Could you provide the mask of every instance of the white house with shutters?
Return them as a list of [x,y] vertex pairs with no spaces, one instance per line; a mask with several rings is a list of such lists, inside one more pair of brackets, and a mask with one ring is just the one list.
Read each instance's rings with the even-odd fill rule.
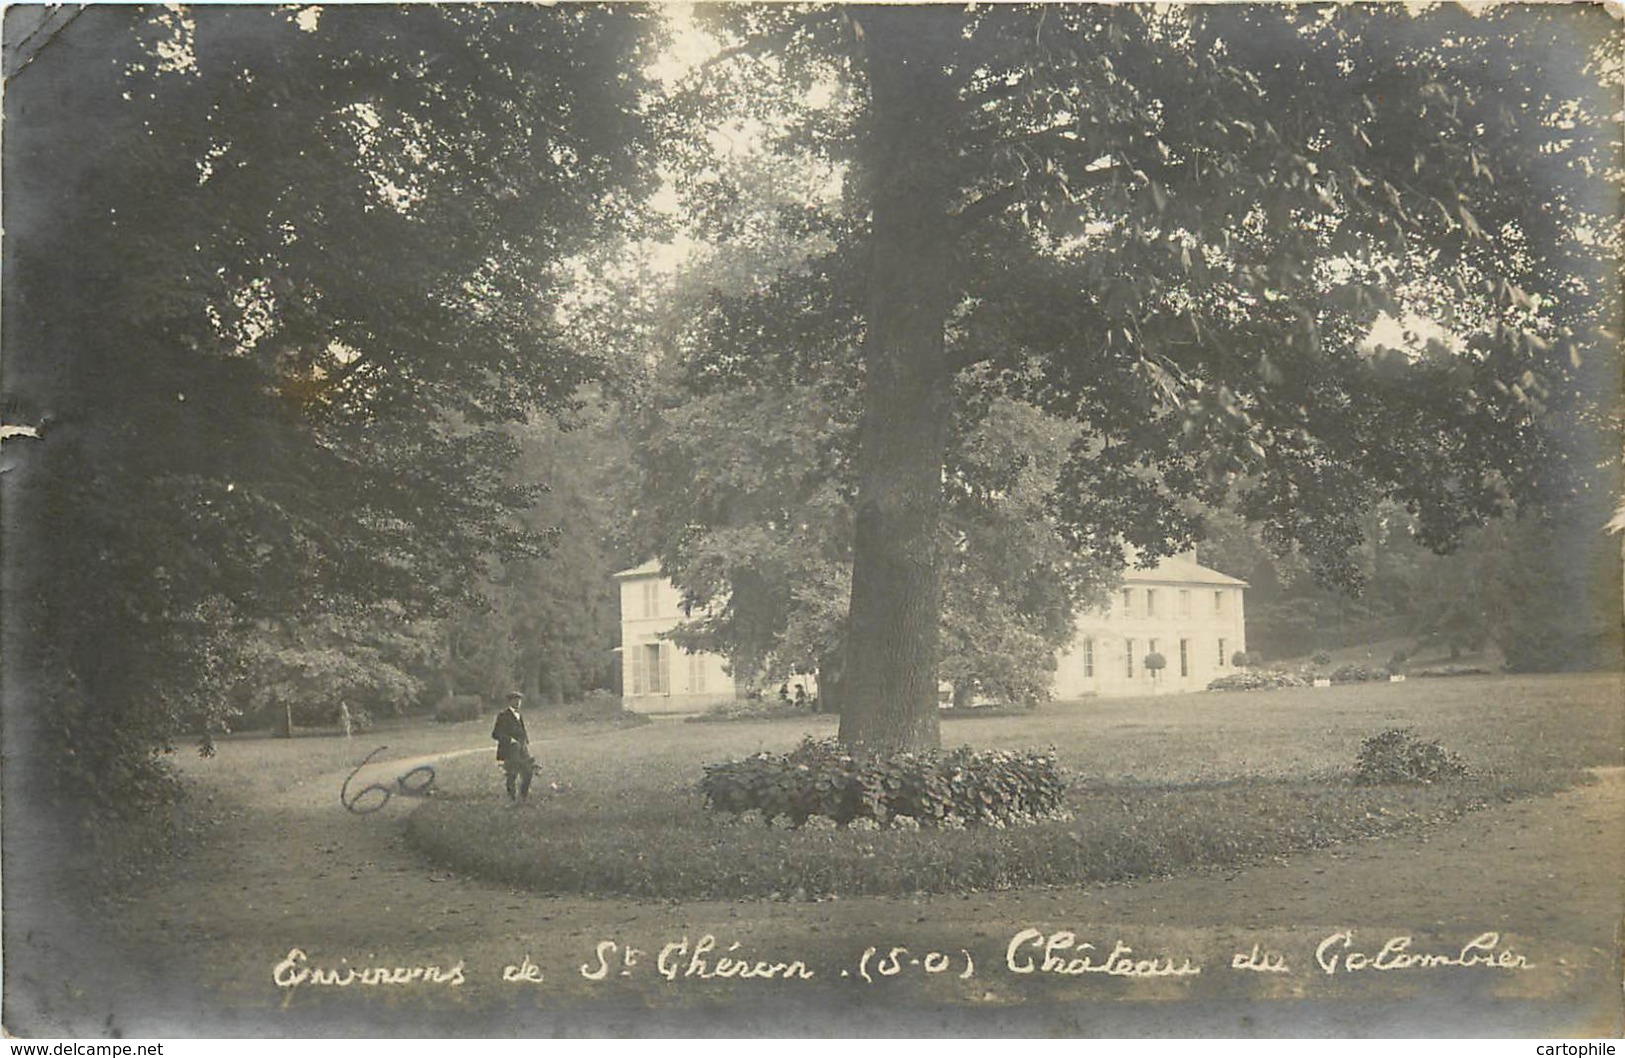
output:
[[688,616],[681,609],[681,593],[662,574],[657,560],[615,574],[620,586],[622,689],[627,708],[646,713],[695,711],[737,697],[737,688],[721,656],[708,653],[688,653],[663,637]]
[[[1078,615],[1073,643],[1059,654],[1052,692],[1055,699],[1171,693],[1204,689],[1213,678],[1233,673],[1232,655],[1246,651],[1244,600],[1245,582],[1199,565],[1193,551],[1161,561],[1154,568],[1129,570],[1107,608]],[[662,574],[656,560],[614,575],[620,583],[622,686],[628,709],[647,713],[696,711],[737,696],[737,688],[721,656],[705,653],[687,653],[663,637],[685,618],[679,592]],[[1165,663],[1161,671],[1146,668],[1145,658],[1160,653]]]
[[[1060,654],[1051,694],[1060,699],[1098,695],[1121,696],[1203,690],[1212,679],[1233,673],[1233,655],[1246,651],[1244,600],[1245,582],[1200,565],[1193,551],[1162,560],[1151,569],[1129,569],[1107,607],[1078,615],[1072,644]],[[1147,669],[1145,659],[1155,653],[1165,660],[1161,670]]]

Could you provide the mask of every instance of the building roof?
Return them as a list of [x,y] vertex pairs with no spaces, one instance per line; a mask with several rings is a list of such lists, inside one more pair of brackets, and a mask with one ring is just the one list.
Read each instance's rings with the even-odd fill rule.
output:
[[658,559],[652,559],[635,567],[615,573],[613,576],[618,579],[628,579],[636,577],[657,576],[661,575],[661,565]]
[[[1127,569],[1122,580],[1126,584],[1196,584],[1200,585],[1248,587],[1246,582],[1200,565],[1189,552],[1161,560],[1151,569]],[[635,567],[615,573],[614,578],[625,579],[662,576],[659,559],[652,559]]]
[[1216,586],[1248,587],[1247,582],[1201,565],[1188,553],[1160,560],[1150,569],[1129,569],[1124,572],[1123,584],[1192,584]]

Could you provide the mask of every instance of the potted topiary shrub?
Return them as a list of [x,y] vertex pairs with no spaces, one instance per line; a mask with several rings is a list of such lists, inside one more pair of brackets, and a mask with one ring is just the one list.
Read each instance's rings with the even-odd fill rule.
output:
[[1331,664],[1332,658],[1330,652],[1324,649],[1318,649],[1311,656],[1311,660],[1315,668],[1312,683],[1314,687],[1330,687],[1331,679],[1323,670]]
[[1156,687],[1160,671],[1166,667],[1166,658],[1158,651],[1147,654],[1143,661],[1144,667],[1151,675],[1154,689]]

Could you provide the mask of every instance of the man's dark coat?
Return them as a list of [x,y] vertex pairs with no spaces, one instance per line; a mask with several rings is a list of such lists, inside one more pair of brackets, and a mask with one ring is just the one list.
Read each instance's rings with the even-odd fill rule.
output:
[[523,718],[509,707],[498,714],[491,736],[497,743],[497,760],[501,762],[522,761],[528,757],[528,737]]

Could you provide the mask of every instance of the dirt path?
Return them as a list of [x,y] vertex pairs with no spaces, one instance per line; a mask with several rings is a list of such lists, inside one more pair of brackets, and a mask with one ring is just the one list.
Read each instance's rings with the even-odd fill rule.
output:
[[[1302,1035],[1614,1035],[1620,1032],[1620,926],[1625,888],[1625,770],[1602,770],[1596,783],[1547,799],[1491,807],[1445,828],[1296,856],[1275,864],[1137,884],[1093,888],[810,903],[639,903],[519,892],[427,868],[404,843],[405,796],[366,816],[346,812],[336,796],[347,771],[324,774],[253,799],[234,794],[225,767],[210,772],[222,818],[208,844],[151,890],[130,894],[107,913],[119,943],[94,973],[79,963],[54,1009],[79,1027],[135,1035],[859,1034]],[[1149,958],[1151,975],[1043,973],[1044,943],[1072,932],[1072,947],[1051,945],[1061,964],[1086,954],[1098,965],[1116,947],[1118,966]],[[285,984],[309,969],[402,968],[410,983],[277,986],[278,966]],[[1519,965],[1351,968],[1350,953],[1371,955],[1407,936],[1389,963],[1422,953]],[[730,956],[813,975],[812,980],[742,979],[718,976]],[[488,750],[488,746],[388,762],[358,780],[386,780],[412,766]]]

